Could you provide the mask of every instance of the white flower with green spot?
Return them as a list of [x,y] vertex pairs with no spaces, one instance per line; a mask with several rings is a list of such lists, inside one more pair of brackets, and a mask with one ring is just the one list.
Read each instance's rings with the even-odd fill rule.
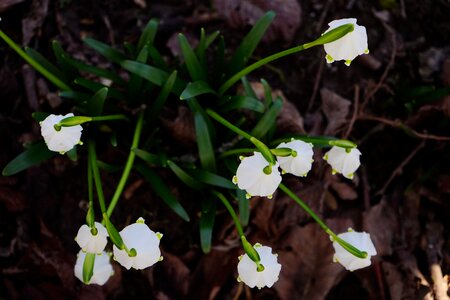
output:
[[330,165],[332,169],[333,174],[339,173],[348,179],[352,179],[356,170],[357,170],[360,165],[360,158],[361,152],[356,148],[351,148],[346,149],[338,146],[333,146],[323,157]]
[[266,286],[270,288],[278,280],[281,269],[281,264],[278,263],[277,254],[272,254],[272,247],[263,246],[260,244],[255,244],[254,248],[257,251],[260,258],[260,263],[263,267],[263,270],[258,270],[257,264],[246,254],[239,257],[239,262],[237,267],[238,271],[238,281],[243,282],[247,285],[252,288],[257,287],[260,289]]
[[313,160],[313,146],[311,143],[307,143],[300,140],[293,140],[287,143],[283,142],[276,148],[288,148],[293,150],[293,154],[287,157],[277,156],[277,160],[283,172],[292,174],[298,176],[305,177],[311,169]]
[[74,116],[74,114],[70,113],[65,115],[56,115],[52,114],[50,115],[40,123],[41,129],[41,133],[47,146],[50,151],[58,152],[62,154],[72,149],[76,145],[81,143],[80,139],[83,129],[81,125],[72,126],[68,127],[61,127],[59,131],[55,129],[55,125],[59,123],[63,119]]
[[143,218],[139,218],[135,223],[126,227],[119,233],[126,247],[136,255],[130,256],[126,250],[121,250],[114,245],[113,247],[114,259],[124,267],[128,269],[132,268],[137,269],[144,269],[153,265],[157,262],[162,260],[161,252],[159,246],[162,235],[161,233],[156,233],[147,226]]
[[101,223],[95,222],[94,228],[90,228],[90,227],[86,225],[82,225],[78,231],[77,235],[75,240],[82,249],[83,252],[94,253],[98,254],[103,252],[107,243],[108,233],[106,229]]
[[362,26],[356,24],[357,20],[353,18],[349,18],[347,19],[342,19],[333,21],[328,24],[329,26],[328,30],[324,33],[326,33],[338,27],[347,24],[354,24],[354,30],[341,38],[337,40],[330,43],[324,44],[324,48],[326,53],[327,53],[326,58],[327,62],[330,63],[340,60],[344,60],[346,65],[349,66],[356,57],[360,55],[369,53],[367,39],[367,35],[366,28]]
[[269,163],[260,152],[254,152],[254,155],[247,157],[241,158],[241,162],[237,169],[236,176],[233,177],[233,182],[238,185],[239,188],[246,191],[248,197],[255,196],[267,197],[271,198],[273,193],[276,191],[281,181],[281,176],[278,168],[279,164],[277,163],[271,166]]
[[333,246],[335,250],[334,261],[340,263],[346,270],[353,271],[359,269],[364,268],[371,265],[371,256],[378,254],[371,239],[369,234],[365,232],[356,232],[349,228],[349,231],[344,233],[338,234],[338,237],[360,250],[368,254],[366,258],[361,258],[357,257],[349,252],[345,249],[337,242],[333,240]]
[[[95,255],[95,260],[93,270],[93,274],[90,280],[87,284],[93,284],[102,285],[106,283],[110,277],[114,274],[112,265],[110,261],[110,257],[108,253],[104,252]],[[74,269],[74,274],[79,280],[83,281],[83,267],[86,255],[86,253],[81,250],[79,251]]]

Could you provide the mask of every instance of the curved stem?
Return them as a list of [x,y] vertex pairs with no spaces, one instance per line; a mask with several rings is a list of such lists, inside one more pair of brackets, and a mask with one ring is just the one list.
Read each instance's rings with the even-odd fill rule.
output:
[[240,237],[244,236],[244,234],[242,226],[240,223],[239,219],[236,214],[234,210],[229,202],[224,195],[218,192],[214,191],[212,191],[213,194],[218,198],[219,198],[224,205],[227,209],[233,220],[235,224],[236,229]]
[[349,252],[357,257],[362,258],[367,258],[367,252],[361,251],[352,245],[343,240],[334,233],[312,210],[309,206],[305,203],[294,193],[287,187],[282,183],[278,187],[284,192],[292,199],[300,205],[319,225],[332,239],[340,244],[344,248]]
[[88,158],[91,166],[92,172],[94,179],[94,181],[96,188],[98,199],[102,213],[106,213],[106,208],[104,195],[98,166],[97,161],[95,147],[95,142],[91,140],[88,143]]
[[222,95],[226,91],[244,76],[264,65],[268,63],[273,61],[291,54],[299,52],[306,49],[304,45],[300,45],[274,54],[264,58],[248,66],[237,73],[227,80],[219,89],[219,94]]
[[2,31],[0,29],[0,37],[18,54],[28,63],[36,70],[40,73],[56,86],[64,91],[69,91],[73,89],[57,77],[48,71],[40,64],[31,57],[24,51],[11,39]]
[[249,134],[231,123],[215,112],[210,109],[206,109],[205,112],[211,117],[229,129],[241,136],[249,140],[251,140],[253,137]]
[[226,151],[225,151],[219,155],[219,158],[223,158],[229,156],[239,154],[249,153],[257,151],[257,149],[251,148],[240,148],[238,149],[234,149]]
[[123,172],[119,182],[112,199],[108,207],[107,212],[108,217],[110,217],[121,195],[124,188],[133,166],[134,160],[136,155],[133,149],[138,147],[139,142],[142,130],[143,124],[144,111],[141,111],[139,114],[135,129],[132,143],[127,161]]

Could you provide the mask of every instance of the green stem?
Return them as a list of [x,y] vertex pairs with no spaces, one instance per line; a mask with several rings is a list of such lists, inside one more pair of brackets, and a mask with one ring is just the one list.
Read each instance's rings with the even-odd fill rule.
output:
[[330,235],[333,240],[337,242],[349,252],[357,257],[362,258],[367,258],[367,252],[361,251],[355,247],[340,238],[312,211],[312,209],[305,203],[294,193],[287,187],[282,183],[280,183],[279,188],[285,193],[302,207],[319,225],[328,235]]
[[110,217],[121,195],[124,188],[133,166],[134,160],[136,155],[133,149],[138,148],[138,146],[143,126],[144,112],[142,110],[139,114],[135,129],[132,143],[127,161],[123,172],[119,182],[112,199],[108,207],[107,212],[108,217]]
[[102,186],[99,170],[97,162],[95,147],[95,142],[91,140],[88,143],[88,158],[91,166],[92,172],[94,179],[94,181],[96,188],[98,199],[102,213],[105,213],[106,209],[105,200],[103,191]]
[[274,54],[257,61],[243,69],[234,75],[225,82],[219,89],[219,94],[221,95],[231,87],[244,76],[268,63],[291,54],[299,52],[306,49],[304,45],[300,45]]
[[242,226],[240,223],[239,219],[236,214],[234,210],[229,202],[224,195],[216,191],[212,191],[213,194],[218,198],[219,198],[224,205],[227,209],[233,220],[235,224],[236,229],[240,237],[244,236],[244,234]]
[[205,112],[211,117],[223,125],[239,135],[247,139],[254,144],[268,162],[272,165],[274,165],[276,161],[269,148],[262,142],[256,138],[252,136],[246,132],[240,129],[236,126],[231,123],[215,112],[210,109],[206,109]]
[[2,31],[0,29],[0,37],[18,54],[36,70],[40,73],[50,81],[56,86],[62,90],[67,91],[73,90],[69,86],[54,75],[46,70],[46,69],[33,59]]
[[264,58],[256,62],[240,71],[227,80],[219,89],[219,94],[222,95],[226,91],[244,76],[248,74],[258,68],[268,63],[291,54],[299,52],[315,46],[321,45],[332,42],[344,36],[348,33],[354,30],[354,24],[345,24],[336,28],[325,33],[321,36],[312,42],[297,46],[291,48],[274,54]]
[[117,120],[128,120],[128,119],[125,115],[121,114],[117,114],[113,115],[97,116],[91,118],[91,121],[100,121]]
[[251,135],[244,131],[240,129],[231,123],[215,112],[210,109],[206,109],[205,112],[211,117],[229,129],[241,136],[249,140],[251,140],[253,137]]
[[88,194],[89,206],[86,218],[87,225],[92,228],[95,224],[95,216],[93,202],[94,194],[93,187],[93,183],[92,168],[89,158],[88,161],[88,166],[87,170],[88,172],[87,176],[88,184]]
[[240,148],[238,149],[234,149],[226,151],[225,151],[219,155],[219,158],[223,158],[229,156],[238,154],[251,153],[257,151],[257,149],[251,148]]

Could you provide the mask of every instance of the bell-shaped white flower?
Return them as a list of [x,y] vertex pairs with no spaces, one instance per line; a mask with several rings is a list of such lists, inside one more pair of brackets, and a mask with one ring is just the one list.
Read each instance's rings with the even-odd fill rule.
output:
[[349,18],[347,19],[342,19],[333,21],[329,23],[329,29],[325,33],[340,26],[347,24],[354,24],[354,30],[341,38],[330,43],[324,44],[324,48],[327,54],[326,59],[328,63],[339,60],[345,60],[345,64],[349,66],[353,59],[362,54],[366,54],[369,52],[368,48],[366,27],[362,26],[356,24],[357,20],[353,18]]
[[278,170],[279,163],[277,163],[271,167],[267,161],[260,152],[254,152],[254,155],[248,157],[242,158],[240,165],[238,167],[235,178],[233,176],[233,182],[238,185],[239,188],[246,191],[248,195],[246,196],[266,196],[270,198],[281,182],[281,176]]
[[[90,280],[87,284],[95,284],[102,285],[106,283],[110,277],[114,274],[112,265],[110,261],[110,257],[108,253],[104,252],[100,254],[95,254],[95,260],[93,270],[93,274]],[[74,274],[79,280],[83,281],[83,267],[86,255],[81,249],[77,257],[76,263],[74,269]]]
[[305,177],[311,169],[313,160],[313,146],[311,143],[307,143],[300,140],[294,140],[286,143],[282,143],[276,148],[289,148],[295,151],[295,155],[287,156],[288,157],[277,156],[277,160],[280,165],[280,168],[286,173],[292,174],[296,176],[300,176]]
[[94,253],[98,254],[102,252],[105,248],[107,241],[108,233],[106,229],[101,223],[95,222],[95,229],[91,229],[88,225],[82,225],[78,231],[77,235],[75,238],[75,240],[82,249],[83,252]]
[[62,154],[72,149],[75,145],[80,144],[81,133],[83,129],[81,125],[79,125],[68,127],[62,127],[58,132],[55,128],[54,125],[58,124],[61,120],[70,117],[75,116],[71,113],[64,115],[50,115],[40,123],[41,129],[41,133],[47,146],[49,150],[61,153]]
[[331,165],[333,174],[337,173],[341,173],[345,178],[352,179],[356,170],[357,170],[360,165],[360,158],[361,152],[356,148],[346,149],[338,146],[334,146],[322,157]]
[[341,239],[355,247],[361,251],[366,252],[368,254],[366,258],[361,258],[357,257],[349,252],[345,249],[337,242],[333,240],[333,246],[335,250],[334,261],[339,263],[345,268],[350,271],[352,271],[366,267],[371,265],[371,257],[377,254],[376,250],[373,243],[370,238],[369,234],[365,232],[356,232],[349,228],[349,231],[344,233],[338,234]]
[[136,255],[130,256],[125,250],[121,250],[114,245],[113,247],[114,259],[127,269],[133,268],[138,269],[143,269],[151,266],[162,259],[161,252],[159,246],[162,234],[153,232],[145,223],[144,218],[140,218],[134,223],[124,228],[120,233],[120,235],[125,245],[130,251],[135,252]]
[[237,267],[238,271],[238,281],[242,281],[247,285],[252,288],[256,286],[260,289],[266,286],[270,288],[278,279],[281,268],[281,264],[279,264],[277,258],[277,254],[272,254],[272,247],[263,246],[260,244],[255,244],[254,248],[258,252],[260,259],[260,263],[263,267],[263,270],[258,271],[256,263],[250,259],[250,257],[246,254],[239,257],[239,262]]

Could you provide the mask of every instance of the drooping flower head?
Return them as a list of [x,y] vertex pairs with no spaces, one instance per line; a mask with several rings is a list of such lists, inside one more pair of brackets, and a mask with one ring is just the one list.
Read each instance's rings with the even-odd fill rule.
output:
[[103,252],[107,243],[108,233],[106,229],[101,223],[95,222],[95,229],[90,227],[86,225],[82,225],[78,231],[77,235],[75,239],[78,244],[82,249],[83,252],[94,253],[98,254]]
[[[102,285],[106,283],[110,277],[114,274],[112,265],[111,265],[109,253],[104,252],[95,255],[95,260],[93,270],[93,274],[89,282],[85,284],[95,284]],[[77,257],[76,263],[74,269],[74,274],[79,280],[83,281],[83,267],[86,255],[82,250],[80,250]]]
[[62,154],[72,149],[76,145],[80,143],[81,134],[83,129],[81,125],[79,125],[68,127],[63,127],[58,131],[53,127],[57,124],[63,119],[75,116],[71,113],[64,115],[56,115],[52,114],[50,115],[40,123],[41,129],[41,133],[47,146],[49,150],[61,153]]
[[260,258],[260,263],[264,269],[258,271],[257,264],[246,254],[239,257],[239,262],[237,267],[238,271],[238,280],[243,282],[251,288],[255,287],[262,288],[266,286],[270,288],[278,279],[281,268],[281,264],[278,263],[277,255],[272,253],[272,248],[267,246],[263,246],[260,244],[255,244],[254,248],[257,251]]
[[366,258],[361,258],[357,257],[349,252],[345,249],[337,242],[333,240],[333,246],[335,250],[334,260],[339,263],[345,268],[350,271],[352,271],[366,267],[371,265],[371,256],[378,254],[372,242],[368,233],[364,232],[356,232],[349,228],[349,231],[344,233],[338,234],[341,239],[362,251],[368,254]]
[[233,182],[238,185],[239,188],[246,191],[249,196],[264,196],[271,197],[281,182],[281,176],[278,170],[279,163],[277,163],[272,166],[267,161],[260,152],[254,152],[254,155],[248,157],[242,158],[241,162],[237,170],[236,175],[233,179]]
[[356,170],[357,170],[360,165],[360,158],[361,152],[356,148],[346,149],[338,146],[334,146],[324,155],[324,159],[329,163],[332,168],[333,174],[337,173],[341,173],[345,178],[352,179]]
[[136,256],[130,256],[125,250],[121,250],[114,245],[113,247],[114,259],[127,269],[133,268],[138,269],[143,269],[151,266],[162,259],[159,245],[162,234],[153,232],[145,223],[144,218],[139,218],[135,223],[126,227],[119,233],[125,245],[129,250],[134,249]]
[[300,140],[294,140],[286,143],[282,143],[276,148],[289,148],[295,151],[295,155],[287,156],[288,157],[277,156],[277,160],[279,163],[281,168],[284,172],[292,174],[296,176],[300,176],[305,177],[311,169],[313,160],[313,146],[311,143],[307,143]]
[[353,18],[335,20],[329,23],[329,28],[325,33],[338,27],[347,24],[354,24],[354,30],[341,38],[335,41],[330,43],[324,44],[324,48],[327,54],[326,59],[328,63],[332,63],[333,61],[344,60],[346,65],[349,66],[353,59],[362,54],[366,54],[369,52],[368,48],[366,27],[362,26],[356,24],[357,20]]

